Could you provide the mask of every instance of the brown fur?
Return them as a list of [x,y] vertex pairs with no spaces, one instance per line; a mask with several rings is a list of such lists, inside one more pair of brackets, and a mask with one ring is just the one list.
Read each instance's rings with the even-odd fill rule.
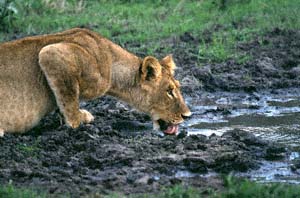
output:
[[188,116],[190,113],[180,93],[179,84],[173,77],[173,72],[175,65],[170,55],[160,61],[150,56],[142,59],[130,53],[94,32],[84,29],[73,29],[55,34],[30,37],[10,42],[2,43],[0,47],[0,133],[24,132],[36,125],[43,116],[58,107],[68,125],[75,129],[81,122],[86,123],[93,121],[93,117],[88,111],[79,109],[79,101],[92,99],[107,94],[114,96],[151,115],[155,124],[158,119],[162,119],[168,123],[177,124],[183,121],[182,115]]

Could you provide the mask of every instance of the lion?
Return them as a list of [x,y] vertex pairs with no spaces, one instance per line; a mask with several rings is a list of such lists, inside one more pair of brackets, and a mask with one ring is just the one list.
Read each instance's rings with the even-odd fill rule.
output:
[[68,126],[75,129],[82,123],[91,123],[94,119],[93,115],[86,110],[79,108],[79,101],[84,100],[90,100],[105,95],[110,95],[126,102],[137,109],[150,115],[153,121],[153,128],[162,131],[167,134],[176,134],[179,126],[191,113],[184,100],[180,90],[180,84],[174,77],[175,64],[171,55],[159,60],[151,56],[141,58],[129,52],[95,32],[87,29],[76,28],[53,34],[28,37],[21,39],[0,44],[0,135],[2,136],[6,133],[23,133],[34,127],[48,113],[58,108]]

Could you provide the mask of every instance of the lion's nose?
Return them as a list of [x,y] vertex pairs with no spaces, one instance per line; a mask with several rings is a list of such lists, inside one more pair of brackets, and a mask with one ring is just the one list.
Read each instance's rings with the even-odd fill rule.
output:
[[181,115],[183,119],[187,119],[188,118],[193,114],[189,111],[182,113]]

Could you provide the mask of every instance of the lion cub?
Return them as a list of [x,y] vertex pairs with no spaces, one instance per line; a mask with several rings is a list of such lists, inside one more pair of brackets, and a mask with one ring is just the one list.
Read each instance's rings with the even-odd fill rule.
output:
[[128,52],[112,42],[96,33],[89,30],[76,28],[59,33],[25,38],[0,44],[0,135],[7,133],[22,133],[34,127],[40,120],[44,116],[58,107],[64,118],[66,124],[73,128],[78,127],[80,123],[88,123],[93,121],[94,117],[87,111],[79,108],[79,101],[92,99],[106,94],[114,96],[128,103],[151,116],[153,120],[154,129],[160,129],[167,134],[177,134],[178,126],[191,113],[186,105],[180,92],[180,83],[174,79],[175,64],[171,56],[158,60],[150,55],[142,59]]

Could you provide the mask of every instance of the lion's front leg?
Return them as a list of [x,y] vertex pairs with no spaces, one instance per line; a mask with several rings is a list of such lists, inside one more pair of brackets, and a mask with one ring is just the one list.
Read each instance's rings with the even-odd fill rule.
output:
[[89,112],[85,110],[79,109],[79,83],[81,68],[77,65],[75,61],[78,57],[74,54],[74,50],[78,50],[74,44],[62,43],[57,44],[53,44],[45,47],[40,51],[39,56],[39,63],[41,68],[45,75],[49,85],[55,96],[57,104],[60,110],[64,117],[66,124],[73,128],[77,128],[81,122],[88,123],[94,120],[94,118]]

